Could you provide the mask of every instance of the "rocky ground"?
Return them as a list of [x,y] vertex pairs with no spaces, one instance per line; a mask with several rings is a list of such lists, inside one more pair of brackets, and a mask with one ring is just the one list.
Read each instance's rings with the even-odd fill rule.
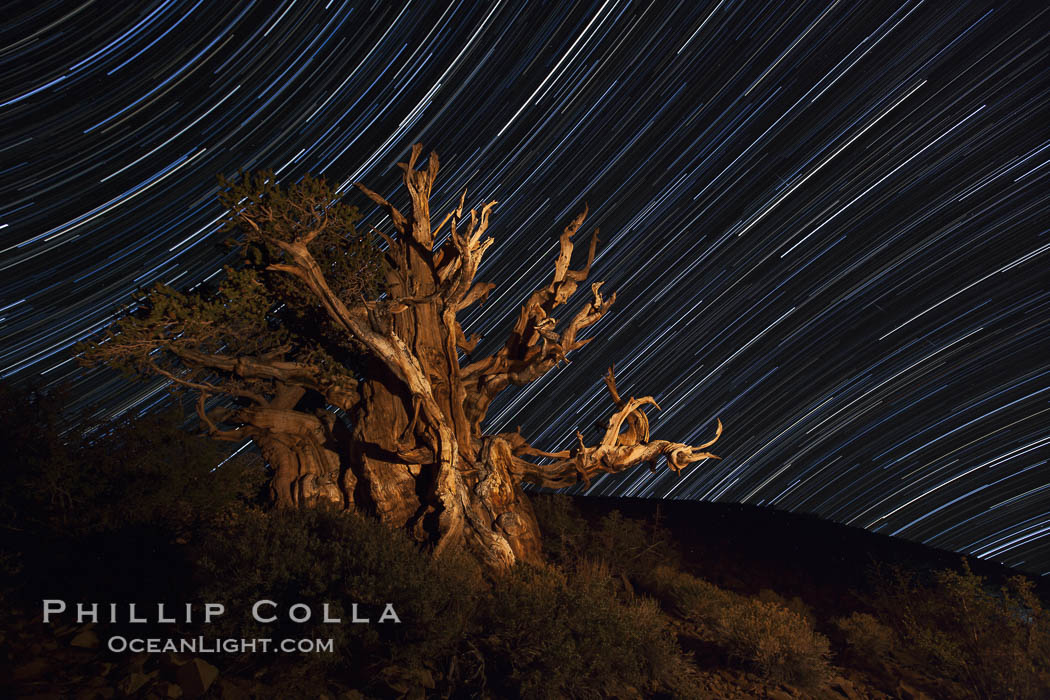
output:
[[[805,517],[704,504],[661,503],[659,519],[684,552],[683,570],[742,595],[755,595],[766,588],[786,597],[798,596],[813,613],[817,629],[832,638],[832,674],[821,687],[805,689],[771,683],[734,665],[702,630],[688,621],[668,616],[682,649],[691,657],[686,685],[700,698],[749,698],[830,700],[968,698],[965,688],[951,680],[920,672],[922,665],[894,650],[878,658],[857,658],[828,632],[827,621],[859,609],[872,562],[901,563],[918,569],[950,566],[959,557]],[[44,625],[38,609],[9,609],[0,632],[0,696],[26,698],[219,698],[228,699],[305,697],[353,700],[366,697],[332,675],[318,689],[317,678],[297,680],[287,667],[233,666],[220,655],[183,656],[175,654],[113,653],[103,648],[112,628],[106,625]],[[390,669],[382,698],[422,698],[434,695],[442,680],[441,669]],[[589,517],[598,517],[616,507],[629,517],[654,517],[656,503],[627,500],[581,499],[578,503]],[[978,562],[976,566],[993,578],[1011,572]],[[643,694],[628,689],[624,697],[639,697]]]
[[760,699],[777,700],[801,699],[824,700],[932,700],[936,698],[967,698],[964,688],[945,679],[919,675],[891,662],[881,662],[879,666],[862,670],[838,664],[832,665],[832,675],[822,687],[802,689],[786,684],[771,684],[755,674],[743,671],[726,664],[709,642],[705,642],[689,624],[676,620],[674,624],[682,647],[692,653],[694,666],[690,679],[700,698],[734,700]]
[[[175,654],[112,654],[101,649],[106,626],[84,625],[46,626],[23,611],[16,611],[13,623],[3,634],[1,651],[3,664],[9,668],[6,683],[0,683],[0,696],[43,699],[108,700],[115,698],[218,698],[226,700],[299,697],[363,700],[361,692],[331,682],[328,692],[289,696],[285,678],[269,678],[265,670],[245,675],[236,669],[220,669],[210,660]],[[962,688],[942,679],[918,677],[902,668],[886,664],[875,671],[835,666],[834,674],[823,688],[803,690],[784,684],[770,685],[756,675],[725,666],[722,659],[687,622],[672,621],[683,648],[691,653],[695,664],[687,670],[689,684],[701,698],[789,700],[803,698],[820,700],[903,699],[965,697]],[[435,678],[417,677],[390,678],[387,697],[428,698]]]
[[[208,659],[170,653],[136,653],[114,654],[104,651],[95,625],[47,627],[39,620],[20,615],[4,634],[2,642],[2,660],[9,670],[5,681],[0,681],[0,695],[9,697],[44,699],[107,700],[118,698],[170,699],[207,697],[228,700],[248,700],[252,698],[285,698],[297,696],[282,679],[268,678],[265,670],[245,675],[234,669],[223,672]],[[425,697],[427,686],[420,682],[417,687],[391,688],[391,697]],[[326,697],[353,700],[365,698],[360,692],[347,688]],[[326,695],[313,693],[302,697],[318,698]]]

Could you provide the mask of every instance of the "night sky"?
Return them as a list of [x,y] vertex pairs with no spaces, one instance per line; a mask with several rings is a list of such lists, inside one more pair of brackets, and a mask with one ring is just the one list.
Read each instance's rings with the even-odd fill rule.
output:
[[[602,241],[591,276],[619,295],[612,311],[591,332],[599,338],[527,389],[507,392],[489,411],[488,432],[521,428],[535,447],[564,449],[613,408],[601,377],[612,362],[623,395],[653,395],[664,410],[650,413],[655,437],[691,443],[709,440],[720,417],[726,432],[712,449],[724,459],[693,464],[680,477],[643,468],[593,481],[588,493],[760,504],[822,517],[1007,563],[1041,574],[1050,572],[1050,109],[1050,13],[1042,2],[788,2],[398,3],[165,1],[119,2],[5,2],[0,51],[0,375],[74,383],[79,404],[145,411],[166,400],[162,384],[130,384],[107,371],[78,369],[69,347],[105,326],[136,288],[159,282],[192,287],[220,271],[216,174],[266,168],[291,181],[309,172],[339,183],[372,224],[391,230],[389,221],[349,185],[358,180],[405,206],[396,163],[417,140],[440,154],[442,169],[431,209],[442,216],[468,187],[468,205],[498,199],[490,232],[497,239],[477,277],[500,283],[486,304],[464,317],[464,329],[486,334],[476,356],[498,348],[527,293],[550,277],[560,231],[586,201]],[[585,289],[562,316],[588,300]]]

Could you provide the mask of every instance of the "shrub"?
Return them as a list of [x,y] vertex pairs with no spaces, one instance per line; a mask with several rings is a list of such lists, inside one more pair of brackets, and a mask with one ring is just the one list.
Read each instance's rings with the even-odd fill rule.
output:
[[590,528],[587,522],[568,495],[541,495],[532,498],[532,505],[542,534],[544,554],[553,562],[562,563],[574,561],[581,557]]
[[668,566],[657,566],[639,577],[639,584],[642,589],[654,596],[666,606],[669,611],[680,617],[712,630],[717,629],[725,608],[741,600],[740,596],[722,589],[704,580]]
[[[380,669],[396,664],[413,667],[423,659],[438,661],[451,657],[463,636],[478,589],[478,581],[464,562],[436,561],[420,550],[408,537],[371,519],[323,508],[266,513],[255,510],[243,510],[207,541],[199,560],[202,599],[224,603],[229,613],[220,618],[220,633],[241,637],[298,638],[333,638],[336,651],[334,655],[313,654],[300,660],[299,666],[352,661],[351,667],[365,679]],[[262,598],[276,602],[277,621],[262,625],[252,620],[251,605]],[[313,608],[313,618],[305,624],[292,623],[286,615],[290,605],[302,602]],[[377,623],[387,603],[392,604],[401,623]],[[321,620],[321,604],[330,603],[330,614],[343,620],[343,624],[324,624]],[[369,616],[372,624],[351,624],[353,606],[356,602],[360,616]]]
[[608,563],[612,575],[634,577],[657,566],[677,563],[680,557],[669,533],[656,522],[624,517],[619,511],[614,510],[592,524],[585,519],[567,495],[553,495],[534,498],[533,506],[543,535],[545,554],[551,562],[572,569],[581,559],[602,560]]
[[224,455],[216,442],[185,431],[178,411],[76,426],[60,414],[66,401],[61,392],[44,392],[0,386],[0,443],[5,451],[5,487],[0,493],[0,523],[14,525],[18,531],[65,538],[111,532],[132,527],[150,527],[180,535],[217,514],[232,501],[253,496],[265,478],[261,466],[248,464],[242,457],[229,461],[222,469],[214,470]]
[[490,686],[484,691],[499,697],[599,697],[624,694],[656,681],[671,687],[683,661],[673,638],[652,601],[641,600],[624,603],[615,596],[607,576],[592,568],[590,576],[570,576],[552,567],[536,568],[520,565],[496,583],[479,610],[478,656],[484,659],[484,676]]
[[775,604],[794,612],[802,618],[811,626],[816,626],[816,618],[811,608],[798,596],[794,596],[789,599],[770,589],[761,589],[756,597],[762,601]]
[[896,643],[896,635],[891,628],[881,623],[873,616],[867,613],[855,612],[847,617],[839,618],[833,621],[833,625],[842,633],[843,637],[851,652],[861,659],[871,659],[883,656],[892,651]]
[[67,474],[67,485],[75,486],[72,511],[64,517],[86,531],[104,532],[131,525],[149,525],[171,530],[175,534],[183,534],[217,516],[231,504],[254,499],[266,481],[261,462],[251,460],[249,455],[239,455],[216,470],[224,455],[216,442],[205,437],[188,433],[181,425],[181,415],[173,412],[123,420],[102,427],[80,446],[77,475]]
[[0,550],[23,567],[19,577],[9,577],[6,593],[14,599],[38,600],[42,597],[119,602],[155,602],[184,592],[191,574],[181,544],[191,540],[234,503],[252,497],[265,478],[261,465],[239,455],[215,470],[224,455],[216,442],[186,432],[178,411],[77,425],[61,413],[69,403],[60,391],[45,392],[0,385],[0,457],[6,474],[0,490]]
[[633,578],[659,565],[678,565],[679,555],[668,532],[656,523],[627,517],[615,510],[601,518],[591,535],[585,551],[589,556],[606,560],[614,572],[622,573]]
[[801,616],[777,604],[754,599],[743,599],[723,609],[719,622],[720,639],[731,657],[771,681],[792,683],[804,687],[811,687],[823,681],[828,674],[829,644],[827,639],[814,631]]
[[1046,697],[1050,692],[1045,676],[1050,669],[1050,618],[1034,592],[1033,583],[1022,576],[1012,577],[998,593],[989,589],[983,577],[973,574],[965,560],[961,572],[946,570],[934,573],[932,584],[920,585],[914,579],[898,571],[893,578],[882,583],[876,601],[883,616],[892,622],[907,646],[920,661],[951,677],[961,680],[976,698],[1027,698]]
[[[707,637],[723,650],[731,660],[775,682],[789,682],[805,687],[816,685],[828,675],[829,641],[815,631],[807,618],[777,602],[748,598],[719,588],[711,583],[670,567],[660,566],[639,578],[641,587],[662,602],[669,611],[700,626]],[[797,598],[795,604],[808,610]]]

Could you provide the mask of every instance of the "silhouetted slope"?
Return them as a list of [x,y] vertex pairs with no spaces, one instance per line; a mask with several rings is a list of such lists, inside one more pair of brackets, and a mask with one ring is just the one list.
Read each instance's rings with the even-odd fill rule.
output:
[[[674,500],[576,497],[573,501],[589,519],[617,509],[626,517],[660,519],[682,550],[690,570],[715,584],[751,595],[766,587],[786,596],[798,595],[822,615],[840,615],[859,607],[854,591],[864,593],[871,588],[873,568],[898,566],[921,573],[950,568],[957,569],[964,555],[802,514],[749,505]],[[996,563],[967,557],[973,571],[997,586],[1009,576],[1024,573]],[[1050,599],[1050,582],[1037,578],[1039,595],[1045,600]]]

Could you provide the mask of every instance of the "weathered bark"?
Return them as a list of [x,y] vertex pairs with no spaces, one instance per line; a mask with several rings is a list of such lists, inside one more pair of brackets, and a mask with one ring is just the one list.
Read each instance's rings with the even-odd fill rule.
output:
[[[388,330],[371,318],[373,327],[397,337],[420,365],[425,380],[423,396],[412,392],[382,362],[371,371],[378,378],[365,383],[359,409],[355,416],[355,451],[351,463],[360,464],[364,480],[371,485],[368,495],[380,519],[393,525],[407,527],[419,540],[434,542],[438,548],[466,548],[489,569],[504,569],[518,560],[539,561],[539,533],[534,514],[518,480],[510,475],[510,461],[483,448],[478,426],[467,420],[466,391],[460,373],[459,349],[466,340],[455,316],[458,310],[482,298],[491,285],[471,286],[479,257],[477,240],[484,230],[491,205],[476,217],[467,238],[459,237],[457,216],[452,221],[454,246],[469,253],[453,261],[452,248],[446,250],[446,262],[459,268],[444,275],[433,249],[428,200],[438,161],[432,156],[425,172],[414,171],[418,147],[405,170],[405,180],[412,198],[412,209],[406,217],[382,197],[361,186],[361,190],[388,210],[400,236],[398,242],[387,236],[392,265],[386,288],[392,300],[419,299],[391,317]],[[445,456],[433,447],[432,440],[444,433],[454,439],[455,449]],[[430,396],[437,410],[432,412],[423,407]]]
[[[327,503],[349,508],[354,502],[345,495],[342,472],[348,471],[346,458],[349,441],[347,432],[332,414],[324,412],[311,413],[297,409],[306,391],[300,387],[282,385],[271,400],[260,399],[255,405],[231,412],[225,409],[209,416],[204,410],[205,392],[201,393],[197,406],[198,413],[214,438],[238,442],[248,437],[254,441],[273,472],[270,485],[270,496],[278,507],[296,507]],[[220,430],[216,424],[216,419],[240,424],[236,430]]]
[[[346,309],[327,289],[302,240],[283,246],[295,262],[278,267],[304,280],[336,320],[370,349],[376,361],[356,411],[352,457],[357,493],[346,493],[347,500],[364,501],[366,482],[368,504],[386,523],[408,527],[419,539],[433,542],[438,553],[450,547],[468,550],[489,569],[503,570],[517,561],[539,561],[540,537],[536,519],[521,485],[524,480],[546,486],[565,486],[601,471],[616,472],[647,460],[653,467],[663,454],[672,470],[714,455],[686,445],[649,440],[648,422],[640,407],[655,404],[652,398],[621,400],[611,370],[607,380],[616,408],[603,441],[596,447],[584,446],[554,454],[531,448],[520,434],[484,435],[481,426],[491,401],[505,388],[534,381],[589,341],[576,336],[602,318],[616,298],[602,299],[599,282],[591,285],[591,298],[560,332],[552,311],[566,303],[588,275],[598,242],[597,231],[591,237],[586,264],[579,270],[570,269],[574,236],[582,225],[587,211],[575,218],[560,236],[560,250],[551,282],[530,295],[504,347],[495,354],[461,367],[458,350],[472,351],[478,340],[467,337],[455,317],[458,311],[484,299],[493,286],[473,279],[492,238],[482,240],[494,202],[470,213],[465,232],[460,229],[465,193],[457,210],[445,218],[452,230],[449,240],[435,252],[428,197],[439,166],[433,153],[423,171],[415,168],[421,149],[417,144],[403,170],[412,205],[407,216],[380,195],[359,184],[358,188],[390,214],[397,236],[385,235],[391,267],[387,287],[390,300],[372,309]],[[526,457],[545,457],[545,462],[529,462]]]
[[[579,336],[607,314],[616,296],[602,297],[601,282],[591,283],[589,299],[563,324],[552,315],[587,281],[598,242],[598,230],[591,235],[584,265],[572,270],[573,240],[585,221],[586,208],[561,233],[552,279],[528,297],[503,347],[488,357],[471,359],[479,338],[467,335],[457,319],[458,312],[484,300],[495,285],[475,280],[482,258],[494,239],[485,236],[495,201],[465,213],[465,191],[457,208],[432,229],[428,199],[439,168],[435,153],[421,170],[416,168],[422,148],[417,144],[402,169],[411,204],[406,213],[363,185],[357,187],[390,215],[394,233],[375,231],[385,241],[388,266],[385,297],[374,302],[340,296],[310,247],[330,226],[328,203],[315,192],[309,202],[265,201],[231,212],[246,241],[265,244],[279,257],[265,269],[297,278],[330,327],[324,332],[337,334],[364,354],[360,383],[349,372],[301,360],[315,355],[285,345],[251,357],[204,352],[185,331],[179,313],[159,317],[96,352],[108,358],[136,357],[143,367],[199,394],[197,412],[213,438],[228,440],[254,439],[273,471],[272,496],[279,507],[300,507],[323,501],[371,514],[394,527],[405,528],[439,556],[450,550],[467,550],[490,571],[503,571],[517,561],[539,561],[540,532],[522,482],[557,488],[587,481],[600,472],[618,472],[647,461],[653,469],[661,456],[674,471],[715,456],[702,450],[719,438],[698,447],[652,439],[643,406],[658,407],[652,397],[621,399],[611,367],[607,379],[614,409],[599,444],[587,446],[581,433],[574,448],[551,453],[532,447],[520,433],[484,434],[483,424],[489,407],[500,391],[533,382],[591,340]],[[220,395],[237,401],[237,407],[207,414],[206,398]],[[156,349],[168,350],[182,370],[163,369],[152,357]],[[202,339],[214,334],[206,319],[195,326]],[[450,236],[435,250],[435,242],[447,224]],[[340,408],[348,424],[327,407]]]

